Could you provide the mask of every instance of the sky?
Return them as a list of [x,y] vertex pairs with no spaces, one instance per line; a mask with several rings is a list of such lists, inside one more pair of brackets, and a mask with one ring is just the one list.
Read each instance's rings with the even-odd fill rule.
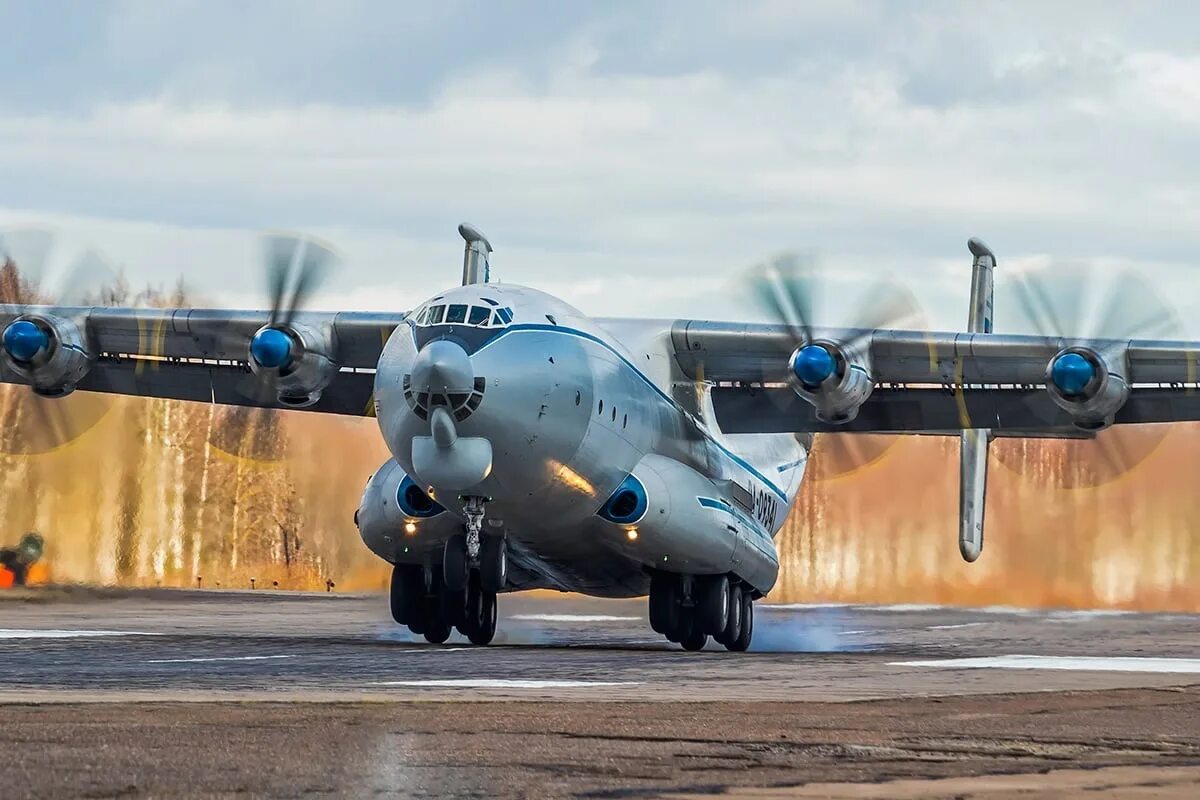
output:
[[1182,3],[944,2],[441,2],[147,0],[79,3],[0,1],[0,232],[31,228],[55,230],[60,267],[90,247],[137,284],[185,282],[193,294],[213,304],[260,308],[267,300],[257,240],[263,230],[296,230],[322,237],[338,248],[342,262],[311,305],[325,309],[404,310],[458,281],[463,247],[455,226],[466,219],[489,235],[498,279],[542,288],[596,315],[752,318],[743,300],[747,268],[785,250],[810,254],[822,273],[818,323],[851,324],[872,281],[886,277],[910,285],[933,328],[956,329],[965,323],[970,275],[967,237],[983,237],[998,254],[996,329],[1027,327],[1008,298],[1015,276],[1036,272],[1102,296],[1129,284],[1112,277],[1124,269],[1146,280],[1186,320],[1200,318],[1200,158],[1200,7]]

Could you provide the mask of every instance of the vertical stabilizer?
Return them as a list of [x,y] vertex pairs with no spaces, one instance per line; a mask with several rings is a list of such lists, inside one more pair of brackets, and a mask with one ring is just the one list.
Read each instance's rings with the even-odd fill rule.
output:
[[490,271],[489,258],[492,248],[485,236],[468,223],[463,223],[458,226],[458,231],[465,241],[462,285],[488,283],[490,279]]
[[[962,431],[960,439],[960,495],[959,550],[965,561],[973,562],[980,556],[983,546],[989,448],[992,432],[987,429],[970,429]],[[968,242],[968,248],[973,256],[972,283],[967,331],[973,333],[991,333],[993,314],[993,271],[996,257],[980,239],[972,238]]]

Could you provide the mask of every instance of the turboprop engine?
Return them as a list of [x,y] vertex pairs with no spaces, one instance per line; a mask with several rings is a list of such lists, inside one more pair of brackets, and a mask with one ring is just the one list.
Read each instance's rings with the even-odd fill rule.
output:
[[5,365],[30,383],[37,394],[49,397],[60,397],[71,393],[90,368],[91,362],[84,337],[75,321],[49,315],[26,314],[11,322],[3,331],[1,352]]
[[389,459],[368,480],[354,519],[364,543],[375,553],[389,562],[419,562],[427,552],[440,552],[446,538],[461,530],[461,523],[431,496],[427,488],[418,485],[393,459]]
[[1071,416],[1074,425],[1082,430],[1095,431],[1108,427],[1129,396],[1129,387],[1123,375],[1125,359],[1124,349],[1106,354],[1084,347],[1068,347],[1056,354],[1048,364],[1046,374],[1046,387],[1053,401]]
[[859,409],[872,393],[875,384],[868,373],[869,365],[865,354],[856,354],[843,344],[828,340],[816,340],[798,347],[789,360],[789,379],[795,392],[814,407],[817,418],[825,422],[836,424],[848,423],[857,416]]
[[295,407],[306,407],[318,401],[323,390],[337,374],[338,367],[330,354],[335,351],[331,332],[321,333],[302,323],[268,324],[259,329],[250,340],[248,365],[259,379],[272,384],[280,404]]

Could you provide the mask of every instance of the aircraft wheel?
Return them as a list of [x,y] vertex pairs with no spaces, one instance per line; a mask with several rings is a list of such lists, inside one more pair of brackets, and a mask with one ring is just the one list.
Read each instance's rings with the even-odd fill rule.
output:
[[697,580],[698,594],[696,608],[696,621],[700,630],[707,634],[719,635],[725,630],[727,622],[730,587],[729,579],[724,575],[720,575]]
[[418,565],[396,564],[393,568],[390,586],[390,608],[393,618],[398,624],[407,625],[415,618],[420,616],[421,596],[424,584],[424,577]]
[[440,616],[446,620],[447,624],[461,628],[469,618],[469,614],[467,606],[468,600],[468,592],[464,589],[456,590],[444,585],[440,594]]
[[484,591],[495,593],[504,589],[507,581],[507,549],[506,542],[503,536],[488,535],[483,538],[480,556],[480,562],[479,569],[481,586]]
[[442,644],[449,638],[451,631],[451,626],[445,619],[438,617],[429,621],[429,624],[423,634],[425,639],[429,642],[435,644]]
[[698,625],[693,625],[691,630],[684,636],[680,642],[684,649],[688,651],[697,651],[702,650],[707,642],[708,637]]
[[469,567],[466,550],[466,537],[462,533],[451,536],[446,542],[443,559],[443,573],[445,586],[454,590],[464,590],[467,585]]
[[677,576],[666,573],[655,573],[651,580],[649,600],[649,616],[652,629],[657,633],[666,634],[677,624],[678,614],[678,588],[679,582]]
[[490,643],[495,636],[497,624],[497,609],[496,594],[491,592],[480,592],[481,604],[481,614],[474,629],[467,634],[471,643],[482,646]]
[[738,636],[725,646],[728,650],[736,652],[744,652],[750,647],[753,631],[753,604],[751,594],[748,590],[742,590],[741,595],[741,624]]
[[725,630],[719,635],[714,637],[720,644],[728,646],[732,642],[736,641],[740,635],[742,615],[742,591],[740,586],[731,583],[728,598],[728,606]]

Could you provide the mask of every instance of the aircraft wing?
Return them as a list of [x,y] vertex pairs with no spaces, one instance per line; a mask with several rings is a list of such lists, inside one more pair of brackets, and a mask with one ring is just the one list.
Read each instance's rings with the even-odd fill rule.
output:
[[[785,326],[680,320],[671,328],[675,355],[684,375],[713,384],[711,392],[718,423],[726,433],[783,432],[952,433],[972,429],[990,429],[997,436],[1078,436],[1115,424],[1200,420],[1200,342],[1176,341],[1077,339],[983,333],[937,333],[897,330],[826,329],[813,331],[810,343],[823,344],[837,366],[832,376],[818,385],[805,386],[797,377],[793,357],[799,350],[795,332]],[[1055,365],[1083,370],[1084,384],[1076,386],[1064,378],[1065,392],[1050,377]]]
[[[6,332],[4,357],[0,357],[0,382],[33,384],[40,393],[54,396],[70,385],[79,390],[262,407],[295,408],[348,415],[373,415],[373,381],[378,358],[390,334],[404,320],[404,314],[299,312],[284,326],[294,364],[287,364],[273,374],[258,374],[250,367],[250,340],[269,322],[269,312],[205,309],[161,309],[0,305],[0,329]],[[21,318],[33,322],[50,343],[23,365],[12,358],[7,333],[11,324]]]

